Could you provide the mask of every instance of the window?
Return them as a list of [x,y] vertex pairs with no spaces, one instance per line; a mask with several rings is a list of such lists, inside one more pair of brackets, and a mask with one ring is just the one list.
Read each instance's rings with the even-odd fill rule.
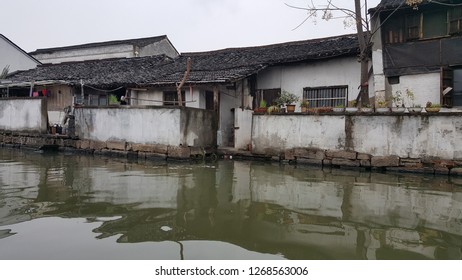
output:
[[309,107],[334,107],[338,105],[346,106],[348,94],[348,86],[332,86],[330,87],[317,87],[313,88],[309,87],[303,89],[303,98],[309,101]]
[[406,36],[407,40],[416,40],[420,38],[420,23],[421,19],[420,14],[411,14],[406,16],[406,29],[405,27],[406,32]]
[[423,13],[422,33],[422,38],[432,38],[439,37],[447,35],[447,14],[446,10],[441,10],[439,11],[435,11]]
[[393,18],[390,18],[388,24],[384,26],[383,30],[384,36],[384,42],[388,44],[393,43],[401,43],[404,41],[403,28],[403,21],[401,17],[397,17]]
[[456,7],[450,10],[449,11],[449,34],[457,34],[462,32],[462,28],[461,24],[462,18],[462,7]]
[[281,91],[280,87],[275,89],[269,89],[259,90],[259,92],[257,95],[256,102],[255,106],[258,107],[262,99],[266,101],[267,106],[271,106],[280,95]]
[[[166,106],[178,106],[179,104],[178,99],[178,95],[176,91],[166,91],[164,92],[163,93],[163,105]],[[183,107],[185,104],[185,91],[182,91],[181,94],[182,95]]]

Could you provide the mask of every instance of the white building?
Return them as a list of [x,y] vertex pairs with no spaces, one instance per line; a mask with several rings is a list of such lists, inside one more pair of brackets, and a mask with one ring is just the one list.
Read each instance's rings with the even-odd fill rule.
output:
[[11,73],[20,70],[26,70],[34,68],[41,63],[39,61],[32,57],[2,34],[0,34],[0,72],[7,67],[9,73]]
[[69,62],[115,58],[126,58],[150,56],[160,55],[164,54],[169,57],[174,58],[180,55],[166,35],[161,36],[135,39],[109,41],[61,47],[41,49],[39,49],[29,54],[43,63],[56,63]]

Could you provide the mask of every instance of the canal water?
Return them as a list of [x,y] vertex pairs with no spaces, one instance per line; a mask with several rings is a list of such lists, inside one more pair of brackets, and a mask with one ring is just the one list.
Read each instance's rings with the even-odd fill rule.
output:
[[187,259],[324,259],[462,259],[462,178],[401,174],[385,174],[336,169],[324,169],[257,162],[224,160],[216,162],[184,163],[160,162],[133,162],[125,160],[60,153],[46,153],[0,148],[0,259],[162,259],[166,260]]

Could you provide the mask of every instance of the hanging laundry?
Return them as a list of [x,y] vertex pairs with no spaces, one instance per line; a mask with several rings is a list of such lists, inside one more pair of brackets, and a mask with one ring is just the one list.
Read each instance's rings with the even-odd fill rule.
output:
[[35,97],[39,97],[39,92],[33,92],[33,95],[31,96]]

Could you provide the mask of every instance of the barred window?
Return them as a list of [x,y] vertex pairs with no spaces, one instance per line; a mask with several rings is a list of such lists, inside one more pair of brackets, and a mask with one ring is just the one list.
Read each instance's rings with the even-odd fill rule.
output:
[[320,107],[334,107],[340,105],[346,106],[348,95],[348,86],[331,86],[329,87],[308,87],[303,89],[303,96],[309,103],[309,107],[313,108]]

